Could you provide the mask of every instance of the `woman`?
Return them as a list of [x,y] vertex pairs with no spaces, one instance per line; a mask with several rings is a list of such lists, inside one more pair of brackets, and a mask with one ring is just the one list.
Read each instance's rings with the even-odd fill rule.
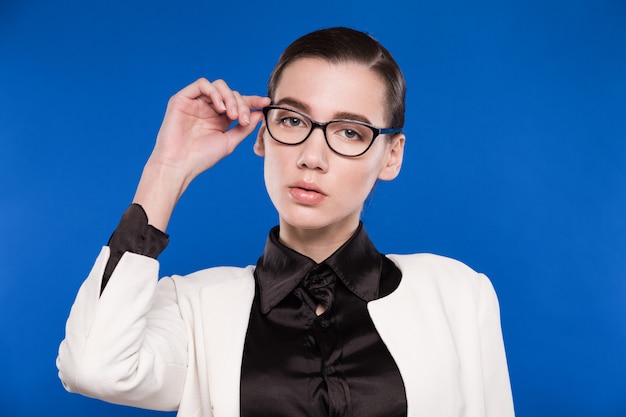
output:
[[[243,96],[221,81],[199,80],[172,96],[153,151],[144,169],[134,199],[79,292],[71,312],[57,362],[64,385],[69,390],[116,403],[162,410],[178,410],[179,416],[487,416],[504,417],[514,415],[495,294],[488,279],[456,261],[432,255],[383,256],[374,248],[359,219],[363,204],[377,180],[393,180],[399,172],[403,160],[404,78],[387,49],[364,33],[344,28],[331,28],[307,34],[287,47],[270,77],[268,97]],[[157,257],[167,243],[166,227],[176,202],[193,179],[230,153],[262,121],[253,150],[264,159],[266,189],[279,215],[279,226],[270,231],[264,254],[253,268],[209,268],[184,277],[159,278]]]

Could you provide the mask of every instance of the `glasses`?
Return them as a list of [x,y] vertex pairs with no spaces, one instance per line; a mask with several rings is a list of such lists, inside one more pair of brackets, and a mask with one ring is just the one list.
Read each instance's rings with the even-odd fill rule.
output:
[[402,129],[394,128],[381,129],[360,121],[350,120],[334,120],[324,123],[318,123],[305,114],[295,110],[278,106],[268,106],[263,109],[268,132],[273,139],[280,143],[288,145],[297,145],[306,141],[315,128],[320,128],[323,132],[328,147],[337,154],[348,157],[357,157],[362,155],[368,150],[379,135],[399,133]]

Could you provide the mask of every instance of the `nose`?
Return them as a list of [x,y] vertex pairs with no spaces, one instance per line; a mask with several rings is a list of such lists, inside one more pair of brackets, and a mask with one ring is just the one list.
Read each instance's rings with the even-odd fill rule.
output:
[[326,172],[328,168],[328,153],[331,152],[327,145],[323,130],[321,127],[315,127],[308,138],[300,145],[300,152],[297,164],[299,168],[305,168],[319,170]]

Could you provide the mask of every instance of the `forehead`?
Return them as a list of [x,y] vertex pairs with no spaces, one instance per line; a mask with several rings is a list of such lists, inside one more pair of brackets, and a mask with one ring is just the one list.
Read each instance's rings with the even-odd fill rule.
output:
[[276,88],[273,99],[275,104],[279,104],[283,100],[295,101],[306,107],[301,109],[320,121],[332,119],[337,114],[353,113],[362,116],[372,124],[381,125],[385,122],[386,96],[386,90],[384,82],[377,73],[360,63],[352,62],[332,63],[319,58],[307,58],[298,58],[285,67]]

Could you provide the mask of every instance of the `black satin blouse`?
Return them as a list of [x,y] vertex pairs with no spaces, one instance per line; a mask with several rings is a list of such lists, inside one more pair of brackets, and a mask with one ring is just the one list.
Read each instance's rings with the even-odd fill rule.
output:
[[[241,417],[320,416],[388,417],[406,416],[406,398],[403,382],[396,364],[377,332],[367,310],[367,302],[387,295],[399,286],[401,273],[395,264],[376,250],[361,224],[353,237],[320,265],[283,245],[278,238],[278,228],[271,229],[265,250],[255,269],[256,289],[244,349],[241,379]],[[326,304],[326,311],[318,317],[315,312],[318,303]]]

